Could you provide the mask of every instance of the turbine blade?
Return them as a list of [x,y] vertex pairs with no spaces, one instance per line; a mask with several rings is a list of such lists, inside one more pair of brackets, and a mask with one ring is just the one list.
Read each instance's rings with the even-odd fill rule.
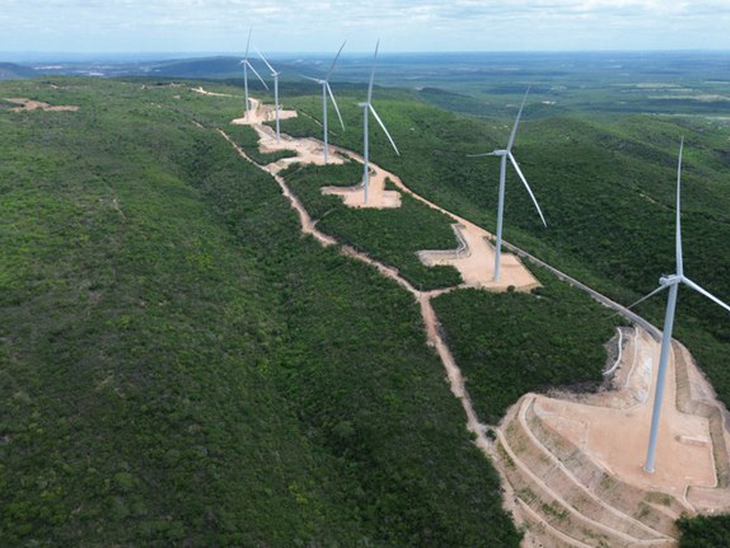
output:
[[249,61],[246,61],[247,66],[251,69],[264,86],[268,92],[269,89],[268,86],[261,76]]
[[386,128],[386,127],[374,108],[370,103],[368,106],[377,121],[385,133],[397,155],[401,155],[393,139]]
[[528,88],[524,96],[510,136],[509,141],[507,148],[508,151],[511,151],[516,135],[519,123],[530,89]]
[[530,196],[534,204],[545,227],[548,227],[540,207],[529,185],[516,160],[510,151],[508,154],[511,161],[518,175],[522,181]]
[[259,56],[269,69],[273,76],[276,72],[275,69],[272,67],[265,57],[258,48],[255,48]]
[[253,27],[251,25],[249,32],[247,41],[246,50],[244,58],[245,61],[246,59],[247,61],[248,57],[250,46],[251,37],[252,33],[252,29]]
[[730,312],[730,306],[719,299],[707,291],[697,284],[682,275],[682,282],[694,290],[706,297]]
[[371,72],[368,89],[367,102],[370,103],[372,98],[375,70],[376,66],[376,62],[379,46],[379,39],[376,43],[375,53],[374,54],[372,63]]
[[325,80],[329,81],[330,76],[334,70],[337,62],[344,47],[346,43],[344,40],[338,52],[325,76]]
[[494,152],[490,152],[490,153],[468,154],[467,157],[472,158],[484,157],[493,156],[497,156]]
[[681,180],[684,142],[684,137],[681,138],[677,174],[676,203],[676,253],[677,273],[679,276],[683,276],[683,253],[682,246],[681,223]]
[[321,83],[321,80],[313,77],[311,77],[304,75],[299,75],[303,78],[317,83]]
[[327,90],[340,122],[343,130],[345,130],[345,126],[337,103],[328,81],[325,81],[325,85]]
[[626,308],[631,309],[635,307],[646,300],[666,289],[670,286],[668,285],[660,285],[659,287],[643,297]]

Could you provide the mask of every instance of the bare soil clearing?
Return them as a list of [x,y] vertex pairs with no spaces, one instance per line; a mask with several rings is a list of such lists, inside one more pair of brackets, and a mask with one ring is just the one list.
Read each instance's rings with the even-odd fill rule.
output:
[[4,101],[11,103],[21,105],[18,107],[10,109],[11,112],[16,112],[42,110],[49,112],[78,111],[80,107],[68,105],[64,106],[53,106],[47,103],[26,98],[8,98]]
[[[248,125],[256,127],[268,122],[275,121],[276,113],[274,108],[270,105],[263,105],[258,99],[249,98],[251,105],[248,115],[233,120],[231,123],[235,125]],[[279,116],[280,120],[292,118],[296,118],[298,115],[297,111],[291,110],[286,110],[280,107]],[[213,94],[215,95],[222,96],[221,94]]]
[[688,486],[714,487],[716,482],[708,422],[706,418],[681,412],[676,405],[676,381],[675,354],[686,350],[677,343],[673,345],[672,358],[668,369],[657,451],[656,473],[648,474],[643,469],[651,419],[660,344],[645,332],[638,330],[628,343],[627,362],[621,366],[631,368],[624,390],[585,397],[579,402],[537,396],[534,410],[548,425],[577,446],[589,456],[624,481],[646,489],[658,489],[681,498]]
[[491,234],[476,225],[467,222],[453,225],[461,246],[454,250],[434,250],[420,251],[418,255],[421,261],[428,266],[443,265],[451,265],[459,271],[466,285],[473,287],[485,288],[501,292],[511,286],[518,290],[528,292],[540,285],[536,278],[526,269],[518,257],[512,254],[503,253],[501,261],[502,265],[502,271],[499,282],[493,281],[494,271],[495,249],[491,242]]
[[[203,95],[215,97],[222,97],[231,98],[235,97],[234,95],[214,92],[207,91],[201,87],[196,88],[190,88],[190,91]],[[175,86],[175,84],[170,84],[171,88]]]
[[[646,544],[672,546],[678,534],[672,522],[683,513],[718,512],[730,510],[730,456],[728,449],[730,442],[725,424],[727,412],[683,345],[674,340],[669,364],[657,451],[656,471],[652,474],[643,471],[653,404],[653,398],[661,344],[648,332],[638,327],[627,337],[620,364],[614,375],[615,389],[594,394],[549,396],[526,394],[508,413],[498,430],[500,449],[495,454],[501,474],[515,489],[517,503],[520,508],[531,507],[520,516],[554,539],[567,534],[573,541],[567,545],[598,545],[575,524],[598,520],[599,526],[607,536],[603,541],[606,546],[622,546],[621,535],[636,534],[636,521],[654,531],[657,540],[635,538],[628,545]],[[578,510],[577,514],[559,523],[549,523],[552,514]],[[573,501],[569,497],[582,490],[586,494]],[[549,530],[540,521],[544,521],[561,534]],[[525,488],[532,494],[539,493],[536,499],[526,494]],[[529,477],[536,470],[540,477]]]
[[[340,196],[347,207],[358,208],[369,208],[378,209],[399,208],[401,205],[401,195],[399,192],[385,189],[386,181],[391,178],[391,174],[371,163],[370,181],[368,191],[368,200],[366,204],[365,199],[365,192],[363,183],[348,187],[335,186],[323,187],[322,192],[323,194]],[[355,155],[350,155],[352,159],[359,161]]]

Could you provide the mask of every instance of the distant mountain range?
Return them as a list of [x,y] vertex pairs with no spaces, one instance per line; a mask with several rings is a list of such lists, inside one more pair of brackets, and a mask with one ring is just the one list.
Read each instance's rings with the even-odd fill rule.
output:
[[[18,64],[14,63],[0,63],[0,79],[11,79],[35,77],[42,75],[71,75],[109,77],[132,76],[158,76],[162,78],[189,78],[222,79],[242,77],[241,57],[227,56],[163,60],[114,62],[66,62]],[[284,63],[273,59],[272,62],[280,69],[285,69],[288,74],[297,74],[306,67],[309,72],[317,73],[322,62],[316,59],[298,60],[288,60]],[[256,58],[251,59],[263,77],[269,77],[266,67]]]
[[0,80],[5,80],[27,78],[37,76],[37,72],[33,69],[28,67],[12,63],[0,63]]

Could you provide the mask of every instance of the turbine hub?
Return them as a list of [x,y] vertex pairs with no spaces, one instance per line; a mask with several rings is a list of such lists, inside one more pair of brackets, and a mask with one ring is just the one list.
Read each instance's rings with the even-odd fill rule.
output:
[[357,104],[359,105],[358,106],[362,108],[368,108],[369,104],[368,102],[361,102]]
[[681,282],[681,277],[675,274],[670,275],[665,275],[660,278],[659,282],[661,286],[666,286],[675,284]]

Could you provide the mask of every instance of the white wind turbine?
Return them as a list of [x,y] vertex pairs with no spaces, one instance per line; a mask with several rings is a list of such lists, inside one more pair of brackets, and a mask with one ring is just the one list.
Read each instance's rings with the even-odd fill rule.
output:
[[250,62],[248,58],[252,31],[252,26],[249,32],[244,59],[240,62],[244,68],[244,84],[245,106],[245,119],[248,120],[249,116],[249,104],[248,81],[248,69],[251,69],[267,90],[269,89],[266,83]]
[[364,111],[364,178],[363,182],[364,186],[364,201],[367,205],[368,200],[369,184],[370,175],[369,170],[369,138],[368,129],[369,115],[371,112],[385,133],[396,154],[400,155],[395,143],[375,109],[372,105],[372,97],[376,62],[379,46],[379,39],[376,46],[372,64],[367,97],[367,102],[357,103]]
[[280,127],[279,108],[278,79],[281,73],[275,70],[266,59],[262,53],[257,49],[256,50],[259,56],[269,69],[274,80],[275,111],[276,123],[276,138],[277,142],[280,141]]
[[344,123],[342,118],[335,98],[329,83],[329,79],[335,67],[339,57],[346,43],[344,41],[326,74],[324,79],[313,78],[305,76],[306,78],[315,82],[322,86],[323,115],[324,137],[324,163],[328,163],[328,95],[331,100],[341,124],[343,131],[345,128]]
[[654,472],[658,430],[664,390],[667,364],[670,352],[674,320],[678,291],[680,284],[684,284],[729,311],[730,305],[726,304],[692,281],[684,276],[681,228],[681,176],[684,139],[683,137],[680,146],[677,176],[676,199],[676,273],[660,277],[659,287],[632,305],[631,308],[665,289],[669,289],[668,302],[666,310],[658,372],[654,399],[650,438],[644,470],[650,473]]
[[496,248],[494,272],[494,281],[498,283],[500,276],[502,237],[504,206],[506,178],[507,164],[507,160],[510,160],[531,198],[544,225],[548,227],[540,207],[529,185],[512,152],[512,150],[518,126],[529,91],[528,89],[524,97],[512,130],[506,150],[496,150],[490,153],[470,155],[472,157],[497,156],[501,158],[497,221]]

